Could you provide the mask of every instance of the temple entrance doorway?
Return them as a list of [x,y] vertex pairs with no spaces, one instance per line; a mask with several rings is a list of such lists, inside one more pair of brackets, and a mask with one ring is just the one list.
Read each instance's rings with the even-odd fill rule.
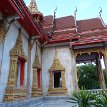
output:
[[87,53],[79,54],[78,53],[76,57],[77,73],[78,85],[81,90],[82,88],[89,89],[100,89],[98,88],[104,89],[106,88],[105,83],[105,81],[102,68],[104,68],[104,63],[101,62],[105,62],[103,60],[104,55],[101,53],[93,52],[89,54]]

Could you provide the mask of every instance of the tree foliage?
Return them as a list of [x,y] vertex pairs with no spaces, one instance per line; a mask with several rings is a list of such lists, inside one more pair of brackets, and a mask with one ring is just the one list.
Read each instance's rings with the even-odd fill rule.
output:
[[88,64],[84,65],[78,66],[78,84],[80,89],[84,88],[87,89],[96,89],[100,88],[99,82],[97,69],[96,65],[92,64]]

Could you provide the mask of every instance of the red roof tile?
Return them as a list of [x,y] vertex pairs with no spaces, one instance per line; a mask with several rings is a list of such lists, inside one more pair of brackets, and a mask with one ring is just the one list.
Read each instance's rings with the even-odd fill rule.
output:
[[71,45],[75,46],[88,44],[99,43],[107,41],[107,35],[100,35],[96,37],[94,36],[88,38],[84,37],[85,38],[80,38],[79,41],[73,42],[72,41]]
[[52,25],[53,20],[53,16],[51,15],[49,16],[45,16],[45,18],[43,22],[43,26],[47,27],[48,26]]
[[69,34],[64,34],[53,36],[53,39],[56,40],[61,39],[65,39],[69,38],[69,39],[74,37],[76,36],[72,33],[67,33]]
[[75,21],[73,16],[66,16],[68,17],[57,18],[56,21],[56,28],[57,30],[60,29],[73,28],[75,27]]
[[91,30],[102,29],[104,28],[104,26],[101,21],[101,19],[97,18],[92,18],[94,19],[90,19],[77,21],[78,30],[79,32]]
[[[68,16],[66,17],[56,18],[56,29],[54,30],[63,29],[61,30],[68,28],[74,28],[75,26],[75,21],[73,16]],[[46,16],[44,22],[43,21],[43,26],[47,27],[48,26],[52,25],[53,23],[53,16]]]

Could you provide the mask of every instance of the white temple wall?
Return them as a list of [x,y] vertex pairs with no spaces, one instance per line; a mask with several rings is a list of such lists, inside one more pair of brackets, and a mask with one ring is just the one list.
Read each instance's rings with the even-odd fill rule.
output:
[[[24,51],[27,58],[28,58],[28,37],[27,39],[28,35],[26,33],[22,33],[23,46]],[[28,69],[27,71],[28,67],[27,68],[28,64],[28,61],[26,61],[25,66],[25,78],[24,76],[25,80],[24,78],[25,82],[24,80],[25,86],[27,86],[27,75]],[[24,32],[24,30],[21,31]]]
[[30,87],[32,87],[33,77],[33,64],[35,56],[36,50],[36,44],[34,42],[34,44],[31,51],[31,69],[30,82]]
[[[16,40],[18,36],[19,31],[18,28],[15,23],[13,23],[10,28],[7,34],[7,35],[4,45],[4,49],[3,60],[1,72],[0,81],[0,102],[3,101],[4,96],[5,92],[5,89],[7,85],[9,72],[10,62],[10,52],[11,50],[14,46],[16,42]],[[23,40],[22,38],[23,42],[23,48],[26,55],[28,58],[28,53],[27,55],[28,49],[28,43],[27,36],[28,36],[26,32],[24,36],[24,33],[22,33],[22,36]],[[0,51],[1,49],[2,51],[3,45],[3,44],[0,40]],[[27,73],[27,64],[26,62],[25,69],[25,75],[26,75],[28,74]],[[0,52],[0,63],[1,61],[1,55],[2,55],[1,51]],[[26,77],[28,76],[26,76],[25,77],[25,83],[26,85],[27,79]],[[22,32],[24,31],[23,29]]]
[[[50,77],[49,72],[50,66],[51,68],[54,59],[55,53],[55,48],[53,47],[49,47],[51,48],[45,48],[43,49],[42,58],[42,77],[43,91],[44,95],[47,95],[48,94],[49,82],[50,78],[48,77]],[[72,74],[71,71],[71,53],[69,47],[65,46],[67,47],[60,47],[62,46],[56,48],[57,50],[57,57],[59,58],[60,62],[63,66],[65,69],[65,76],[66,86],[68,90],[68,94],[71,94],[71,92],[73,89],[72,75],[70,74]]]

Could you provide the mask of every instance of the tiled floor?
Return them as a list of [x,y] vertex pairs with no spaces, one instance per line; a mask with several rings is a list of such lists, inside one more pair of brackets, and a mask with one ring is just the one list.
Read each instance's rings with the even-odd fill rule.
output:
[[43,104],[38,106],[32,105],[28,107],[79,107],[74,104]]
[[52,104],[52,102],[50,103],[51,102],[45,103],[44,103],[38,106],[33,105],[30,107],[78,107],[77,104],[75,104],[71,103],[73,104],[65,102],[61,103],[55,103],[54,100]]
[[61,104],[57,104],[59,105],[53,104],[45,104],[38,107],[78,107],[76,105],[72,104],[65,104],[67,105]]
[[0,107],[79,107],[77,105],[73,104],[67,102],[69,99],[70,98],[65,96],[64,98],[63,96],[61,97],[56,96],[55,98],[55,96],[51,97],[47,96],[49,97],[32,98],[33,99],[31,99],[19,101],[6,103],[2,103],[1,102]]

